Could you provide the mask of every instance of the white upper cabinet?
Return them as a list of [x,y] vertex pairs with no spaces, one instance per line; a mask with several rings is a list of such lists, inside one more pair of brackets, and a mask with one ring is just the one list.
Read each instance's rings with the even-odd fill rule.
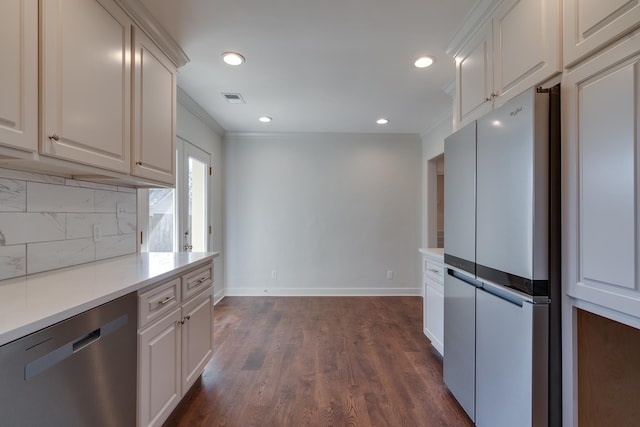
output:
[[456,99],[455,118],[460,127],[489,111],[492,107],[491,103],[493,90],[493,42],[491,22],[487,22],[481,29],[477,36],[472,39],[461,51],[456,57]]
[[486,0],[478,1],[469,18],[456,34],[448,51],[456,59],[456,99],[454,105],[454,131],[478,118],[495,107],[499,106],[530,87],[542,84],[562,71],[560,17],[561,9],[560,0]]
[[543,82],[563,70],[560,55],[560,0],[511,0],[506,2],[498,9],[493,19],[494,79],[495,107],[499,106],[512,97],[533,86]]
[[131,174],[173,185],[175,184],[175,146],[176,124],[176,68],[152,41],[141,31],[134,29],[134,52],[133,115],[132,165]]
[[47,155],[120,172],[129,173],[130,137],[130,39],[132,22],[124,12],[111,1],[81,0],[48,0],[42,3],[42,31],[41,35],[42,51],[42,110],[41,153]]
[[573,66],[582,59],[612,41],[640,26],[640,3],[636,0],[564,0],[564,65],[568,68]]
[[3,0],[0,16],[0,80],[0,144],[33,152],[37,151],[38,119],[38,0]]
[[638,215],[640,187],[640,137],[638,133],[640,112],[640,32],[635,35],[590,58],[565,74],[563,80],[564,149],[563,158],[565,174],[563,192],[564,256],[566,264],[565,278],[570,296],[629,315],[640,317],[640,281],[638,275],[639,248],[637,244],[640,222]]

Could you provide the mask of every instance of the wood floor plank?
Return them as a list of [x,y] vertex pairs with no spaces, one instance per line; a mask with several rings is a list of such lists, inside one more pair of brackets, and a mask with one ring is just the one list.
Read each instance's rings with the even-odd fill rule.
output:
[[214,353],[201,378],[166,422],[165,427],[199,426],[240,427],[261,426],[287,427],[310,426],[401,426],[416,427],[473,425],[442,383],[442,362],[422,332],[422,298],[413,297],[227,297],[216,306],[214,312]]

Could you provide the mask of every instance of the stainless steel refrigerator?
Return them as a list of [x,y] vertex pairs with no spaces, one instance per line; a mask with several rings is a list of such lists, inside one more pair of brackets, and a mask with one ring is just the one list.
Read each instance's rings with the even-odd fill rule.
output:
[[444,381],[471,419],[480,427],[560,425],[560,356],[559,187],[559,91],[557,87],[545,91],[528,90],[447,138],[445,142],[445,265]]

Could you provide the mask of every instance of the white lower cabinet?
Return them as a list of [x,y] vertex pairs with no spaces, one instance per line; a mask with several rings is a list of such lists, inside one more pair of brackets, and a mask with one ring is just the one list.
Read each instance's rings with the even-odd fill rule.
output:
[[181,336],[182,332],[181,321],[181,309],[176,309],[148,328],[139,333],[139,373],[138,414],[139,426],[160,426],[180,401],[181,393]]
[[429,301],[428,308],[426,311],[425,333],[430,339],[434,347],[442,356],[444,353],[444,345],[443,341],[444,329],[444,297],[443,290],[427,285],[426,288],[426,300]]
[[[213,354],[213,310],[212,267],[208,266],[192,270],[179,277],[164,282],[139,293],[138,370],[138,426],[161,426],[200,375]],[[198,286],[188,288],[185,284],[193,282]]]
[[211,358],[213,346],[213,336],[212,332],[213,318],[213,304],[212,289],[210,288],[205,292],[184,305],[182,311],[185,322],[182,326],[182,385],[183,395],[193,385],[202,372],[205,366]]
[[424,288],[423,311],[424,333],[430,340],[433,347],[442,355],[444,355],[444,267],[442,255],[428,251],[423,251],[423,276]]

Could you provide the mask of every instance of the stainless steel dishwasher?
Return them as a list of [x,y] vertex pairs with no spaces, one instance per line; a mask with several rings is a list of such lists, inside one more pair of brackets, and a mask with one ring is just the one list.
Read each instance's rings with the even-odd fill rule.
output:
[[135,426],[136,421],[137,309],[136,293],[132,293],[24,337],[0,347],[0,426]]

